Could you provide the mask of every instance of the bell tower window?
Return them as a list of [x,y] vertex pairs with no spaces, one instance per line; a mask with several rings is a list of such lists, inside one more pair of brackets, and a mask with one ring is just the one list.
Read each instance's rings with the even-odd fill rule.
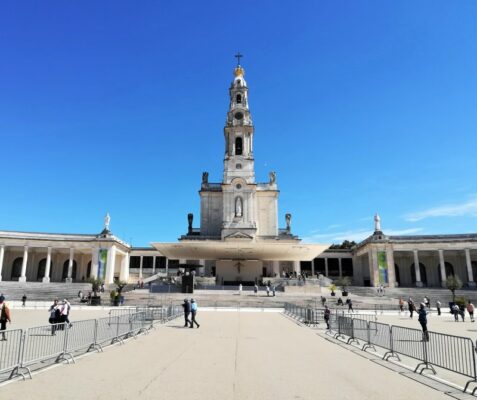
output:
[[237,94],[236,99],[236,103],[238,104],[242,103],[242,98],[241,94]]
[[235,154],[238,155],[242,155],[243,153],[243,141],[241,137],[237,137],[235,140]]

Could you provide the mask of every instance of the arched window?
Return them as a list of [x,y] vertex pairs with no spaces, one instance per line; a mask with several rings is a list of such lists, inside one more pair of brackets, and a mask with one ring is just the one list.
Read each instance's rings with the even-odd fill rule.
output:
[[17,279],[21,276],[21,272],[23,260],[23,257],[17,257],[13,262],[12,267],[11,278],[12,280]]
[[236,137],[235,144],[235,155],[242,155],[243,151],[243,141],[241,137]]
[[238,103],[238,104],[242,103],[242,98],[241,94],[237,94],[236,99],[236,103]]
[[[420,274],[421,276],[421,281],[423,284],[423,285],[427,286],[427,274],[425,265],[423,263],[419,263]],[[416,264],[412,263],[410,268],[411,270],[411,280],[413,285],[417,284],[416,283],[416,280],[415,265]]]
[[[42,281],[43,277],[45,276],[46,266],[46,258],[44,258],[39,262],[38,266],[37,279],[37,281]],[[51,279],[52,263],[50,259],[50,261],[50,270],[49,276]]]
[[[63,280],[65,280],[68,276],[68,270],[69,260],[66,260],[63,265],[62,281]],[[73,260],[73,264],[72,275],[73,280],[76,280],[77,272],[77,264],[75,260]]]
[[399,267],[396,263],[395,266],[395,280],[398,286],[401,286],[400,272]]
[[[445,273],[446,277],[450,276],[454,276],[454,268],[452,264],[446,261],[445,264]],[[441,268],[439,263],[437,266],[438,277],[438,281],[440,284],[442,283]]]

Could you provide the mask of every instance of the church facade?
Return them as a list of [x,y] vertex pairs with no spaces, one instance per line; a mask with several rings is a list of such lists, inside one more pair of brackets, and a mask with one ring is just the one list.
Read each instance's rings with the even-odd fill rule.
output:
[[133,247],[114,235],[109,228],[110,223],[109,214],[105,217],[104,228],[99,234],[64,234],[0,231],[0,280],[24,282],[81,282],[91,278],[99,278],[110,284],[118,279],[122,281],[152,280],[159,275],[175,273],[181,268],[194,268],[199,275],[215,276],[218,284],[250,283],[268,277],[305,273],[312,276],[323,275],[333,278],[351,276],[354,285],[375,286],[444,286],[448,275],[458,275],[467,287],[474,287],[477,274],[477,234],[400,236],[389,236],[382,230],[380,217],[376,214],[373,234],[350,249],[328,249],[329,245],[304,243],[292,233],[290,213],[284,215],[285,227],[279,228],[278,205],[279,192],[275,172],[270,172],[266,182],[258,182],[255,175],[254,128],[249,105],[249,93],[243,67],[237,64],[229,91],[229,103],[224,130],[223,174],[220,182],[209,182],[209,172],[203,172],[200,188],[200,212],[199,227],[194,229],[194,215],[188,214],[188,231],[175,243],[151,243],[150,247]]

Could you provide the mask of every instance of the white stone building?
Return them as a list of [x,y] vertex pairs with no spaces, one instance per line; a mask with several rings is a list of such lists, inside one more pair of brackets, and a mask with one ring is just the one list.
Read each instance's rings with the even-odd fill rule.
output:
[[200,191],[200,228],[193,228],[193,214],[188,215],[188,232],[175,243],[152,243],[151,247],[133,247],[113,235],[109,229],[110,221],[109,214],[105,218],[103,231],[98,234],[64,234],[0,231],[0,280],[26,282],[82,282],[91,277],[99,277],[109,284],[116,279],[135,282],[158,274],[175,273],[180,266],[196,267],[197,273],[216,276],[218,283],[252,282],[263,277],[279,276],[284,272],[305,272],[311,275],[323,274],[330,277],[351,276],[355,285],[374,286],[442,286],[449,275],[458,275],[467,287],[474,287],[477,270],[477,234],[400,236],[388,236],[381,228],[380,218],[376,214],[374,234],[350,249],[327,249],[328,245],[304,244],[291,231],[291,214],[285,214],[286,228],[280,229],[278,225],[278,191],[275,172],[270,172],[268,182],[256,182],[253,151],[254,129],[249,106],[248,88],[243,68],[239,64],[234,71],[234,76],[229,92],[230,99],[224,131],[224,164],[222,182],[209,183],[208,172],[203,173]]

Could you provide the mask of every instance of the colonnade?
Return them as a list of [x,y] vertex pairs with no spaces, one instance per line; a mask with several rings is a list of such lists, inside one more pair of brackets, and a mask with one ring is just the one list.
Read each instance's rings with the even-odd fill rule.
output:
[[[44,275],[42,278],[42,282],[46,283],[50,282],[51,269],[52,263],[52,255],[55,250],[63,251],[67,250],[69,254],[67,259],[68,263],[67,274],[65,281],[67,283],[73,283],[73,268],[75,261],[75,251],[83,255],[87,247],[62,247],[55,248],[51,246],[43,247],[25,245],[23,248],[23,255],[20,275],[18,279],[19,282],[27,282],[27,269],[30,251],[31,249],[46,249],[46,261]],[[118,249],[116,245],[112,245],[107,248],[108,256],[106,264],[105,279],[105,283],[113,283],[116,264],[116,255],[122,256],[119,279],[127,281],[129,277],[129,253]],[[89,248],[91,253],[91,271],[89,277],[97,278],[99,262],[99,246],[94,246]],[[13,248],[18,249],[19,246],[8,246],[2,243],[0,246],[0,282],[2,279],[2,274],[4,267],[4,263],[6,252],[9,248]]]

